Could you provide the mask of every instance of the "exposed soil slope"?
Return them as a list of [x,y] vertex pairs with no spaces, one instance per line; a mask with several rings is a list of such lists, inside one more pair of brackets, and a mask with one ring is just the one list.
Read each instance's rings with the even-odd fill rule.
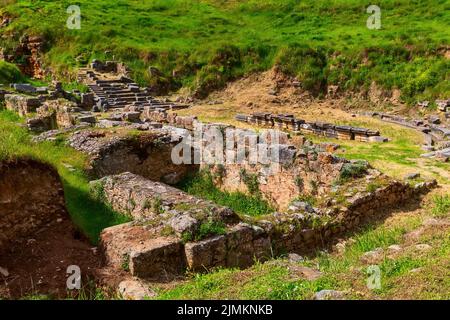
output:
[[30,295],[44,294],[49,296],[63,298],[71,294],[66,291],[66,271],[68,266],[77,265],[81,268],[82,276],[86,279],[91,276],[100,263],[91,245],[84,239],[74,226],[65,208],[64,195],[61,182],[56,171],[49,166],[33,160],[21,160],[2,162],[0,166],[0,229],[2,233],[2,249],[0,256],[0,298],[18,298]]

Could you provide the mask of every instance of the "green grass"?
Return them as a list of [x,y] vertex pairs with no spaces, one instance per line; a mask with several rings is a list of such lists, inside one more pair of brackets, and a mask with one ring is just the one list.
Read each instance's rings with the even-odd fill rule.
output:
[[[337,0],[332,2],[321,0],[268,0],[264,1],[248,0],[227,1],[217,0],[92,1],[80,0],[76,2],[81,8],[81,30],[66,29],[66,9],[73,1],[18,0],[6,2],[0,12],[6,12],[14,18],[12,23],[0,32],[9,36],[0,41],[0,45],[10,54],[23,33],[44,35],[48,42],[43,61],[59,76],[71,79],[76,68],[87,63],[91,58],[110,59],[115,58],[125,61],[131,68],[135,79],[142,84],[163,84],[173,89],[185,86],[196,89],[200,96],[232,79],[254,71],[265,70],[276,64],[285,72],[297,76],[305,88],[317,94],[323,94],[327,84],[339,84],[341,88],[358,91],[366,90],[373,81],[386,88],[400,88],[406,101],[426,98],[447,97],[450,92],[448,77],[449,61],[438,52],[439,48],[449,44],[449,2],[444,0],[413,1],[405,0],[396,1],[384,0],[377,2],[382,11],[382,29],[369,31],[366,26],[368,2],[360,0]],[[148,66],[156,66],[164,72],[163,77],[153,78],[147,73]],[[173,69],[178,75],[172,77]]]
[[363,176],[367,172],[368,166],[366,162],[362,161],[357,161],[353,163],[348,163],[344,164],[342,168],[340,173],[339,180],[340,183],[344,183],[353,179],[356,179]]
[[450,195],[446,194],[448,195],[442,195],[435,196],[433,200],[434,204],[433,208],[432,209],[432,214],[435,216],[440,217],[448,215],[450,212]]
[[13,64],[0,60],[0,85],[2,84],[6,84],[19,81],[24,80],[24,78],[17,66]]
[[[82,154],[69,147],[67,147],[58,140],[55,142],[45,142],[37,144],[31,141],[31,137],[26,128],[19,125],[23,122],[15,113],[7,111],[0,111],[0,160],[12,159],[22,157],[35,159],[51,165],[56,168],[63,182],[67,208],[74,222],[89,238],[93,243],[97,243],[100,231],[107,227],[128,221],[127,217],[118,214],[113,211],[102,203],[90,196],[89,181],[84,171],[87,160]],[[74,171],[69,170],[68,165],[75,169]]]
[[201,224],[199,230],[194,234],[189,231],[182,233],[182,239],[184,243],[195,241],[199,241],[209,237],[226,234],[226,226],[223,222],[211,221],[206,221]]
[[[297,264],[318,269],[323,275],[316,280],[310,281],[296,277],[290,270],[295,263],[288,264],[279,258],[262,264],[258,263],[246,270],[226,269],[220,269],[207,274],[195,275],[188,281],[170,289],[160,289],[157,299],[311,299],[316,292],[326,289],[337,290],[346,292],[349,299],[391,299],[403,294],[405,289],[409,288],[412,297],[430,299],[446,299],[448,295],[448,284],[438,282],[437,277],[441,277],[440,273],[448,260],[449,241],[444,233],[433,234],[430,238],[419,240],[431,244],[432,248],[429,252],[418,254],[414,251],[410,251],[403,243],[405,234],[419,227],[422,222],[421,217],[411,216],[405,216],[395,222],[385,224],[369,226],[353,235],[342,253],[338,254],[319,251],[311,257],[305,257],[305,261]],[[400,244],[405,251],[396,257],[383,256],[378,264],[381,272],[381,289],[372,291],[366,287],[368,265],[361,262],[362,255],[377,248],[382,248],[387,254],[389,245]],[[411,287],[425,285],[423,289],[411,291]],[[422,268],[421,272],[411,273],[412,269]]]
[[259,194],[248,195],[240,192],[227,192],[219,190],[214,183],[211,173],[206,171],[203,171],[193,177],[189,177],[180,183],[178,187],[190,194],[212,201],[217,204],[229,207],[237,213],[252,216],[257,216],[272,213],[274,210],[267,201],[263,200]]

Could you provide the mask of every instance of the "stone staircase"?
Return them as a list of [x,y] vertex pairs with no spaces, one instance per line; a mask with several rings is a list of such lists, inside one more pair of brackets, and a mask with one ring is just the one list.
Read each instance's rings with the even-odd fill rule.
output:
[[149,94],[147,90],[139,87],[139,85],[132,80],[126,77],[109,73],[100,73],[88,68],[80,68],[78,75],[78,81],[87,85],[90,90],[95,96],[95,100],[104,106],[108,109],[117,109],[129,106],[134,106],[141,110],[142,110],[146,107],[153,109],[175,110],[187,108],[190,106],[170,102],[166,102],[156,99]]

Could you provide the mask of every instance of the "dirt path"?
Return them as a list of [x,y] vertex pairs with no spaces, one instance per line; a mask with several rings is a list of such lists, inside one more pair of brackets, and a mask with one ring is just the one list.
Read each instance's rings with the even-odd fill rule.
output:
[[96,249],[81,237],[80,233],[75,230],[71,221],[68,219],[56,221],[42,229],[32,236],[25,239],[18,240],[11,244],[7,253],[0,256],[0,267],[7,271],[8,275],[0,274],[0,298],[8,299],[31,298],[40,295],[61,299],[76,295],[76,292],[68,291],[66,285],[67,275],[67,267],[71,265],[78,265],[81,269],[84,285],[88,279],[93,277],[100,266],[100,258],[96,253]]

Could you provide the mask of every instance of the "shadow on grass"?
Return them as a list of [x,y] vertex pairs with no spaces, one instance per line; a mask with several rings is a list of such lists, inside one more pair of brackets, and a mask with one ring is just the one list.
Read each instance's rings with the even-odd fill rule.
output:
[[66,206],[70,214],[73,221],[83,232],[90,240],[94,244],[98,243],[100,234],[103,229],[112,226],[124,223],[129,222],[130,218],[124,215],[119,214],[103,203],[95,199],[90,195],[88,183],[77,185],[63,178]]

